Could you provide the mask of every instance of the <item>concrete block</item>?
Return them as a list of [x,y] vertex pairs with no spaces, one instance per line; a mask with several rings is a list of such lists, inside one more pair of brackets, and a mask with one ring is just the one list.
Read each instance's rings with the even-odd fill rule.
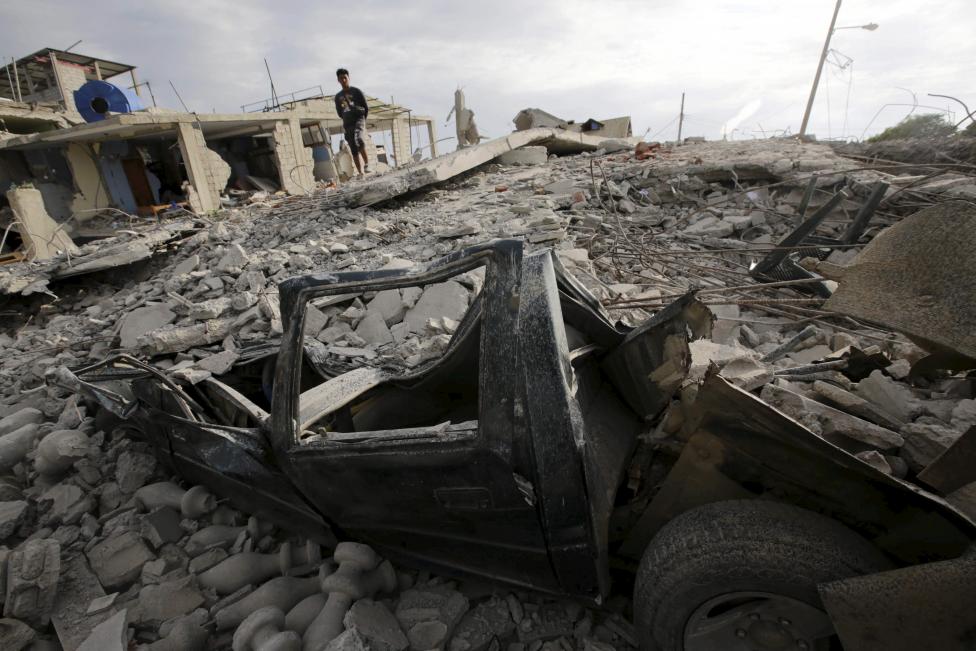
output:
[[497,162],[503,165],[545,165],[548,161],[548,152],[545,146],[526,146],[502,154],[497,158]]

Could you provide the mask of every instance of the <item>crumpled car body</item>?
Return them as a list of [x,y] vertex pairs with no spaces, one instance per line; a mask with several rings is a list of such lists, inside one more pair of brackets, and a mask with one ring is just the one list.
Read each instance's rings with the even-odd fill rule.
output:
[[[252,358],[220,379],[210,378],[195,386],[176,382],[150,365],[122,355],[82,369],[60,369],[52,381],[85,394],[140,431],[186,480],[206,484],[238,508],[325,543],[341,538],[362,539],[393,558],[451,574],[476,575],[535,590],[599,601],[610,591],[609,566],[633,567],[656,532],[678,514],[709,502],[747,498],[781,499],[844,521],[904,565],[956,557],[976,538],[973,524],[938,497],[887,476],[827,442],[766,404],[712,373],[698,390],[696,418],[687,419],[678,438],[683,448],[653,447],[643,436],[668,408],[686,379],[690,363],[689,340],[709,334],[711,315],[690,293],[636,328],[612,322],[595,298],[546,251],[526,255],[520,242],[501,240],[451,254],[419,273],[389,271],[313,274],[286,280],[279,288],[284,334],[274,355]],[[302,332],[308,304],[324,297],[435,284],[484,267],[484,282],[442,355],[432,363],[407,373],[366,366],[328,373],[311,360]]]

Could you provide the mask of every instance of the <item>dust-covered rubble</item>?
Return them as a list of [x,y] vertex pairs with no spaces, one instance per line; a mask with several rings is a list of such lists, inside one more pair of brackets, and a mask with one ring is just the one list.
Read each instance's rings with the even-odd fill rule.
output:
[[[839,237],[879,179],[899,188],[898,176],[836,155],[827,147],[784,141],[686,144],[636,157],[631,149],[554,158],[530,147],[436,186],[368,208],[347,208],[332,195],[301,197],[225,210],[171,251],[114,276],[42,283],[55,298],[17,298],[33,311],[11,318],[0,334],[0,597],[0,647],[17,651],[39,640],[73,649],[255,649],[278,640],[281,648],[475,651],[504,648],[514,651],[637,648],[628,597],[617,594],[600,609],[389,565],[369,548],[349,542],[325,549],[235,511],[203,487],[188,485],[157,463],[148,446],[62,388],[44,382],[46,372],[61,366],[75,368],[123,351],[149,360],[176,381],[192,383],[229,373],[257,347],[273,347],[283,331],[276,287],[285,278],[311,272],[416,268],[444,255],[492,238],[523,238],[530,248],[553,247],[560,262],[617,318],[634,325],[692,289],[715,313],[712,339],[693,342],[690,387],[713,369],[878,471],[911,481],[976,423],[973,379],[949,372],[909,376],[911,368],[927,353],[900,334],[817,309],[823,301],[802,284],[763,283],[750,276],[749,269],[800,223],[805,191],[813,180],[812,212],[843,187],[850,193],[818,230],[821,236]],[[396,370],[412,370],[440,356],[484,282],[483,274],[471,272],[437,285],[316,299],[305,320],[305,347],[318,365],[334,372],[365,364]],[[859,243],[824,249],[826,261],[844,263],[882,229],[914,211],[893,188]],[[664,444],[682,413],[677,401],[650,439]],[[947,496],[960,509],[976,518],[973,490]]]

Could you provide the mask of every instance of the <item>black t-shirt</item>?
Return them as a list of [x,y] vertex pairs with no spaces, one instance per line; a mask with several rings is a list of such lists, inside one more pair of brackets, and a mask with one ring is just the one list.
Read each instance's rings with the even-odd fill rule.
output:
[[344,125],[348,126],[352,126],[360,119],[365,119],[368,114],[368,105],[364,95],[357,87],[349,87],[349,89],[340,91],[334,98],[337,113],[343,120]]

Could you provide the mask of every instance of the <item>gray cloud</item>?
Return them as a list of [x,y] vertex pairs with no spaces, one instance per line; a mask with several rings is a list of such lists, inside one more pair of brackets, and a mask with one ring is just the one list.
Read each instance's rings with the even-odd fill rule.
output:
[[[741,123],[736,138],[787,128],[797,131],[833,5],[831,0],[655,2],[584,2],[580,0],[476,3],[425,1],[406,3],[371,1],[351,3],[258,2],[254,0],[95,1],[81,5],[52,0],[11,0],[0,25],[0,56],[21,56],[42,47],[64,47],[82,38],[78,51],[138,65],[141,78],[150,80],[161,105],[180,106],[167,83],[171,79],[193,111],[237,112],[242,104],[270,96],[263,60],[267,56],[279,94],[321,84],[327,93],[335,89],[333,70],[341,64],[351,69],[354,82],[368,93],[400,102],[441,121],[450,109],[454,87],[463,86],[484,134],[499,135],[511,129],[510,120],[519,109],[535,105],[572,120],[631,114],[636,132],[673,139],[681,91],[687,92],[685,135],[720,136],[722,125],[752,102],[761,106]],[[962,0],[947,0],[922,6],[915,0],[892,0],[883,4],[850,0],[842,7],[840,26],[876,22],[882,27],[874,33],[855,29],[836,32],[833,47],[854,59],[853,85],[847,107],[848,72],[829,69],[819,94],[810,129],[822,137],[829,135],[859,135],[882,105],[910,100],[900,86],[915,91],[922,103],[948,104],[925,96],[929,92],[954,94],[976,106],[976,83],[970,69],[976,53],[970,27],[976,23],[976,4]],[[908,109],[889,106],[874,122],[872,133],[899,120]],[[846,113],[847,133],[840,133]],[[441,126],[442,136],[454,128]]]

